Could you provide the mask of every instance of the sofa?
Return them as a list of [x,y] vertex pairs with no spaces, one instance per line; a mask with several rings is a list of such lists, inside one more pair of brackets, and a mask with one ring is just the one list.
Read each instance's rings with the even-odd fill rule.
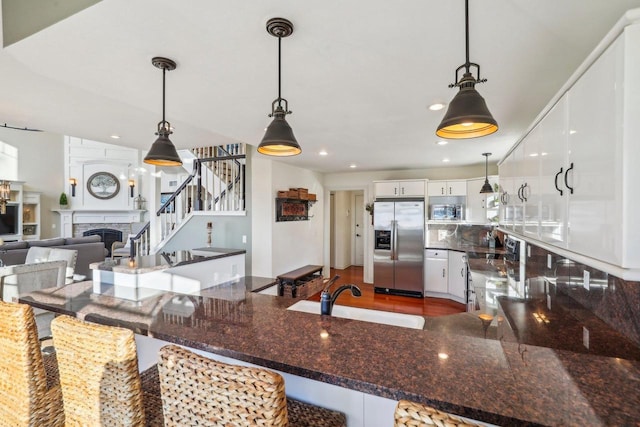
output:
[[30,247],[45,247],[77,250],[77,258],[75,268],[75,274],[91,277],[91,273],[90,264],[96,262],[104,262],[108,253],[103,242],[101,240],[100,236],[95,235],[93,236],[71,238],[58,238],[30,241],[26,241],[8,242],[0,246],[0,258],[4,263],[4,265],[13,265],[24,264]]

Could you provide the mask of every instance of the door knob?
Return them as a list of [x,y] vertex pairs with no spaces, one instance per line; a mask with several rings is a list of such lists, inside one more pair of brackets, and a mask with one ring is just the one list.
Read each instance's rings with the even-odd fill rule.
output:
[[356,237],[360,237],[360,234],[356,234]]

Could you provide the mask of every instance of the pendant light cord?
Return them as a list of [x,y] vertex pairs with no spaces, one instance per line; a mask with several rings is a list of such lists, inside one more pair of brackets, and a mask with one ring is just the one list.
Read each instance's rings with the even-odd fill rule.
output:
[[466,60],[465,64],[466,72],[468,73],[470,72],[469,49],[469,11],[468,0],[465,0],[465,32],[466,54]]
[[281,99],[282,101],[281,92],[281,42],[282,38],[278,36],[278,106],[281,107]]
[[164,128],[164,123],[166,123],[165,116],[165,81],[166,67],[163,67],[163,81],[162,100],[162,118],[163,126]]

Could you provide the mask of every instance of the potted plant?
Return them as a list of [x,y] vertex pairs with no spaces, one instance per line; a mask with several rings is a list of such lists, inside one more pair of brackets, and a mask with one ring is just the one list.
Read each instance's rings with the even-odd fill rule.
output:
[[371,215],[371,222],[373,226],[374,205],[373,203],[367,203],[365,206],[366,211]]
[[66,193],[62,192],[59,199],[59,204],[61,209],[65,209],[68,208],[68,201]]

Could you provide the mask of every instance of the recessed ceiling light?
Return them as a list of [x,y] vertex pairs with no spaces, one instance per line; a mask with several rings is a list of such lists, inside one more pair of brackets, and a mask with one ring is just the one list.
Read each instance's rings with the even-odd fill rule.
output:
[[440,140],[435,143],[438,145],[444,145],[448,144],[448,141],[444,140]]
[[537,157],[538,155],[538,153],[532,153],[531,152],[530,157]]
[[351,168],[355,168],[358,166],[355,164],[350,164],[349,168],[350,167]]
[[574,134],[578,132],[575,130],[570,130],[569,132],[570,134]]
[[451,162],[450,161],[450,159],[449,158],[445,158],[441,161],[445,163]]
[[433,103],[435,104],[431,104],[428,108],[433,111],[438,111],[444,108],[445,106],[445,104],[441,103]]
[[449,357],[447,353],[441,353],[443,352],[439,353],[438,354],[439,359],[444,360],[448,359],[448,357]]
[[120,139],[120,137],[121,136],[117,135],[114,134],[110,136],[112,139]]
[[328,152],[324,150],[321,150],[318,154],[321,156],[327,156],[328,154]]

